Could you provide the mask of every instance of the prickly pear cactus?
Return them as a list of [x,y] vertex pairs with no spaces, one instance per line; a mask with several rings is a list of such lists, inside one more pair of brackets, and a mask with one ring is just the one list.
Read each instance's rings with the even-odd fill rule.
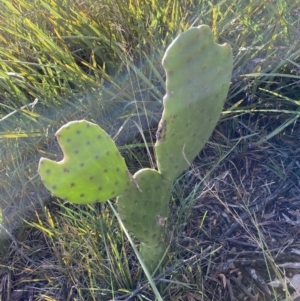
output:
[[117,203],[119,214],[126,228],[141,240],[141,256],[152,273],[166,250],[164,239],[164,224],[170,197],[171,183],[183,170],[187,168],[209,138],[218,121],[228,92],[233,62],[231,49],[227,44],[219,45],[214,42],[212,31],[206,26],[201,26],[197,28],[191,28],[177,37],[167,50],[163,59],[163,65],[166,71],[167,79],[167,92],[163,101],[164,109],[157,133],[155,148],[158,170],[150,169],[143,169],[137,172],[131,179],[125,163],[113,141],[98,125],[85,121],[77,121],[71,122],[62,127],[56,134],[64,155],[63,161],[57,162],[42,158],[39,165],[39,172],[45,186],[55,195],[70,202],[82,204],[103,201],[118,196]]
[[128,189],[131,183],[127,167],[115,144],[105,131],[101,129],[98,125],[83,120],[70,122],[59,129],[56,135],[64,155],[63,161],[55,162],[49,159],[41,158],[39,165],[39,171],[42,181],[48,190],[58,197],[73,203],[85,204],[96,202],[106,201],[110,198],[116,197]]
[[171,181],[175,179],[183,170],[187,168],[206,143],[213,131],[219,119],[229,88],[233,63],[232,52],[230,46],[226,44],[222,45],[216,44],[212,33],[208,26],[204,25],[195,28],[191,28],[184,32],[175,39],[166,51],[162,62],[165,69],[167,77],[166,86],[167,92],[163,101],[164,109],[157,133],[157,140],[155,146],[156,158],[159,172],[167,179]]
[[137,185],[131,185],[129,189],[125,191],[122,195],[117,198],[118,211],[123,222],[126,228],[134,234],[141,242],[140,252],[142,257],[150,272],[153,272],[163,255],[166,249],[163,234],[164,232],[165,220],[168,210],[168,203],[170,199],[171,187],[170,183],[163,179],[162,175],[153,169],[140,169],[133,177]]

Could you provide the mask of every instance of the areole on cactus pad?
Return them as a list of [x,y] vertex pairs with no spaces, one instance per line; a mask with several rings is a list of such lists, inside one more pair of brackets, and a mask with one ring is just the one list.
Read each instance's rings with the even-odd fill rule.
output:
[[189,166],[208,140],[218,121],[228,92],[233,64],[232,51],[228,44],[220,45],[214,42],[213,34],[208,26],[203,25],[196,28],[191,28],[178,36],[166,50],[163,60],[163,65],[166,71],[166,84],[167,92],[163,100],[164,110],[158,127],[156,143],[154,147],[158,170],[148,168],[139,170],[131,178],[125,163],[112,139],[97,125],[84,120],[70,122],[61,128],[56,135],[65,157],[59,163],[44,158],[40,159],[39,172],[42,180],[46,187],[55,195],[70,202],[82,204],[105,201],[110,198],[117,197],[117,205],[120,216],[126,228],[141,241],[141,255],[150,272],[154,271],[166,249],[166,243],[164,239],[164,230],[171,190],[172,181]]

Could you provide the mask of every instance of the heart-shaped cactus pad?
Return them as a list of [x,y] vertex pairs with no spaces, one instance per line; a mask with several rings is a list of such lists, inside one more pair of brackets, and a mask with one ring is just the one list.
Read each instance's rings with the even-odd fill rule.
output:
[[56,162],[45,158],[41,158],[39,164],[39,173],[44,184],[54,195],[60,198],[73,203],[84,204],[104,201],[117,196],[124,192],[130,185],[130,177],[124,159],[119,152],[114,142],[104,130],[97,125],[87,121],[84,120],[80,121],[72,121],[63,126],[57,131],[56,136],[64,156],[60,162]]

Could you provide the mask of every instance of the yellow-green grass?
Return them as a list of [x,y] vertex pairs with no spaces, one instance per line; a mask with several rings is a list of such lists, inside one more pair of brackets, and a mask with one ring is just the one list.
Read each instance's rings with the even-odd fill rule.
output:
[[[164,72],[161,66],[162,53],[177,34],[192,26],[207,24],[212,27],[217,43],[228,42],[234,50],[235,64],[231,88],[221,122],[208,146],[202,154],[203,160],[178,180],[174,185],[171,213],[168,223],[171,237],[180,237],[186,224],[194,224],[193,207],[197,199],[212,178],[222,172],[234,157],[244,158],[249,143],[258,149],[283,133],[298,120],[299,94],[299,27],[299,1],[292,0],[284,1],[178,1],[91,1],[18,1],[0,0],[0,195],[0,208],[4,209],[3,218],[18,243],[17,247],[12,243],[9,254],[2,259],[0,269],[13,275],[28,263],[18,248],[40,265],[28,267],[26,283],[32,275],[42,283],[44,290],[40,291],[37,300],[48,297],[54,300],[66,300],[71,297],[80,300],[107,300],[133,291],[141,284],[147,283],[129,243],[110,208],[105,206],[76,207],[51,198],[41,184],[36,171],[39,158],[45,156],[58,160],[61,156],[53,135],[59,127],[70,120],[85,118],[100,124],[117,140],[131,171],[151,165],[153,137],[160,115],[162,98],[164,94]],[[138,300],[187,300],[191,298],[213,299],[212,287],[203,280],[210,277],[210,264],[219,253],[219,245],[214,246],[207,233],[207,240],[197,247],[183,247],[183,238],[171,245],[170,260],[172,277],[163,275],[158,288],[161,296],[152,294],[152,290],[147,288],[141,294]],[[198,175],[197,169],[201,169],[201,181],[186,190],[180,181],[189,173]],[[258,228],[256,237],[251,236],[259,247],[266,249],[266,262],[271,262],[273,254],[268,252]],[[198,231],[207,231],[209,220],[206,214],[200,213]],[[276,179],[281,177],[279,162],[266,162]],[[260,120],[269,118],[269,132],[265,135]],[[246,132],[233,138],[233,134],[241,124]],[[270,275],[275,272],[283,279],[281,273],[272,262]],[[235,178],[230,185],[236,190],[244,183],[237,184]],[[12,240],[7,236],[2,247],[9,246]],[[192,259],[194,253],[202,250],[203,255]],[[251,116],[262,116],[254,122]],[[148,155],[145,149],[146,145],[150,147]]]

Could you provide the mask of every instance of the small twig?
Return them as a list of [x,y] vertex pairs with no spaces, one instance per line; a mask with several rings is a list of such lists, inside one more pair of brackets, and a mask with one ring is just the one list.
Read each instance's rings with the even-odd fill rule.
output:
[[257,284],[264,292],[266,294],[270,296],[271,296],[271,292],[268,287],[266,283],[262,277],[258,272],[258,271],[251,267],[245,267],[245,269],[249,275]]
[[235,300],[231,284],[229,280],[230,279],[226,279],[226,283],[228,290],[230,298],[231,301],[234,301]]
[[253,301],[257,301],[257,298],[248,291],[248,290],[239,280],[232,276],[230,279],[231,280],[237,285],[238,285],[241,290]]
[[235,244],[238,244],[244,246],[255,248],[257,248],[257,244],[253,243],[244,242],[240,240],[232,238],[227,238],[227,241],[229,241]]

